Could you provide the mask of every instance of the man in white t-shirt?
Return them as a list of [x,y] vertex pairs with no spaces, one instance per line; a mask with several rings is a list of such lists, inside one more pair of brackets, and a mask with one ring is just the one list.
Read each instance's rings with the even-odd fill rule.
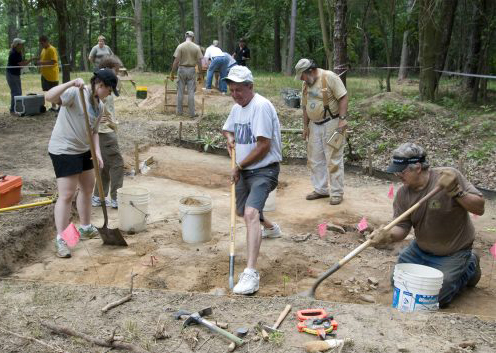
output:
[[234,294],[251,294],[259,290],[259,274],[255,269],[262,238],[277,238],[281,236],[281,231],[278,225],[267,220],[262,213],[266,200],[270,192],[275,189],[278,183],[279,163],[282,159],[280,126],[278,116],[271,102],[253,91],[253,76],[249,69],[243,66],[233,66],[226,80],[235,103],[223,127],[223,134],[226,138],[229,154],[235,147],[236,157],[236,166],[231,172],[231,179],[236,185],[236,208],[238,216],[243,216],[247,229],[247,266],[239,277],[239,281],[233,289]]
[[204,57],[211,62],[210,63],[207,73],[206,89],[212,89],[212,84],[213,76],[215,71],[219,71],[220,74],[219,89],[222,93],[227,93],[227,85],[223,79],[227,76],[227,70],[229,62],[229,59],[224,56],[224,52],[218,47],[218,41],[214,40],[212,45],[211,45],[206,49]]

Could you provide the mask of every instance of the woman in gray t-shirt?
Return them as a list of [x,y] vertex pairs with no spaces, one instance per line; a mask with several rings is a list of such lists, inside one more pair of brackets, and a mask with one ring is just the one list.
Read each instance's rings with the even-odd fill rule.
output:
[[89,55],[89,59],[94,65],[95,69],[98,68],[101,60],[104,56],[108,56],[113,55],[113,53],[109,46],[105,45],[105,38],[102,34],[98,38],[98,44],[94,46],[91,50]]

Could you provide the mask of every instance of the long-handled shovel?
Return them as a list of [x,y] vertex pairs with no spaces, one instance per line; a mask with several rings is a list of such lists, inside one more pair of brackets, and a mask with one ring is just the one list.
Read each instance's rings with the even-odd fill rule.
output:
[[[315,291],[322,281],[338,270],[354,257],[370,246],[371,238],[359,246],[352,251],[338,262],[336,263],[324,273],[320,275],[318,279],[314,283],[310,290],[299,294],[299,296],[302,296],[314,298],[315,296]],[[438,186],[432,190],[426,195],[402,214],[395,219],[383,228],[386,231],[388,231],[412,213],[423,203],[442,189],[442,188]]]
[[109,229],[107,226],[108,222],[108,218],[103,189],[99,166],[98,160],[96,156],[95,148],[93,140],[93,135],[87,110],[85,97],[84,96],[83,87],[81,87],[79,92],[82,106],[84,111],[86,128],[90,145],[91,155],[95,172],[99,195],[104,217],[104,223],[102,227],[98,229],[99,233],[104,245],[110,245],[127,246],[127,243],[118,229]]
[[[229,286],[231,290],[234,286],[234,274],[235,252],[235,238],[236,216],[236,204],[235,185],[234,181],[231,186],[231,202],[230,225],[230,245],[229,268]],[[234,147],[231,152],[231,170],[235,168],[236,164],[235,165],[236,155]]]

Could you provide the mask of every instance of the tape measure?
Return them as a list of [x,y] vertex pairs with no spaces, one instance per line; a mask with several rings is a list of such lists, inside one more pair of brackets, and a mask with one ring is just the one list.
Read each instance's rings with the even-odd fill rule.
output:
[[305,309],[297,312],[297,317],[300,322],[296,325],[299,332],[304,332],[316,335],[325,340],[326,336],[337,330],[338,324],[333,317],[328,315],[324,309]]

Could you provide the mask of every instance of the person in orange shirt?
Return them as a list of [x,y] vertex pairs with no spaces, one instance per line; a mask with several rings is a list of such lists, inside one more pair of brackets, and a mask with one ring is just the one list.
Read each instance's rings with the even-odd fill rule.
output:
[[[48,91],[59,84],[59,77],[58,54],[56,48],[51,45],[49,41],[47,36],[43,35],[39,37],[39,42],[42,48],[39,60],[36,65],[40,66],[41,78],[41,82],[43,91]],[[52,107],[49,109],[52,111],[58,111],[56,104],[52,102]]]

